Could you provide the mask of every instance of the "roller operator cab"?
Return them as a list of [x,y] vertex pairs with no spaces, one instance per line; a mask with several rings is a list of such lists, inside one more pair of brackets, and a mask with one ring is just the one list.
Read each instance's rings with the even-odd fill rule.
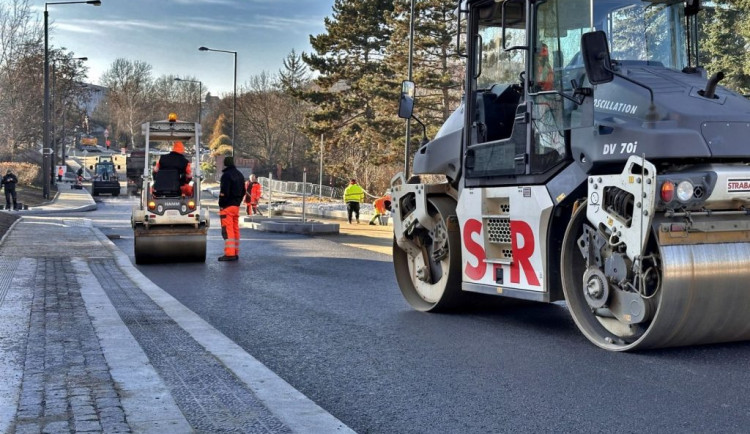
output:
[[[617,351],[745,340],[750,339],[750,178],[750,101],[719,85],[721,72],[710,77],[697,65],[697,16],[701,10],[699,1],[583,0],[470,0],[461,2],[458,15],[465,34],[466,76],[464,101],[433,139],[415,153],[412,178],[399,174],[392,180],[395,272],[404,297],[416,310],[437,311],[457,306],[468,291],[543,302],[564,300],[581,332],[600,348]],[[410,118],[416,92],[412,82],[403,83],[399,116]],[[425,174],[445,175],[444,183],[423,183]]]
[[[131,222],[134,232],[134,251],[136,264],[183,262],[204,262],[206,255],[206,237],[210,222],[208,209],[201,206],[201,183],[202,177],[198,160],[200,145],[200,124],[181,121],[172,112],[167,120],[145,123],[142,127],[145,143],[141,196],[139,204],[133,208]],[[192,178],[186,185],[187,177],[174,170],[162,168],[156,172],[154,168],[161,157],[150,152],[150,142],[163,142],[171,149],[175,142],[182,142],[184,147],[184,156],[191,162]]]

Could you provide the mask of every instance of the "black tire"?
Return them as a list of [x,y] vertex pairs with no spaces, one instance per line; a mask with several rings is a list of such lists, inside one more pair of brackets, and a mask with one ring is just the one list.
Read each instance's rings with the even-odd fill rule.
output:
[[[456,224],[449,224],[449,219],[455,219],[455,201],[451,198],[443,196],[428,198],[428,212],[435,222],[446,230],[447,247],[447,255],[437,262],[432,260],[434,251],[431,243],[432,239],[429,233],[421,234],[427,242],[425,243],[430,261],[432,282],[426,282],[418,278],[414,268],[414,259],[409,257],[407,253],[399,247],[394,237],[393,246],[393,254],[394,268],[398,284],[404,297],[413,308],[420,311],[431,312],[449,311],[460,306],[464,298],[460,287],[462,275],[461,270],[461,255],[460,232],[455,228]],[[436,274],[440,274],[438,278],[434,278]]]

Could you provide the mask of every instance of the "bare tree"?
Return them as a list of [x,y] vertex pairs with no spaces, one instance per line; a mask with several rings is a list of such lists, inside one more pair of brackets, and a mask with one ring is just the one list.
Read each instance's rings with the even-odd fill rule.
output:
[[265,166],[269,168],[280,164],[285,168],[289,167],[288,149],[299,134],[297,126],[294,122],[296,102],[289,96],[280,90],[274,78],[264,71],[259,75],[251,77],[238,100],[238,125],[241,129],[242,145],[238,150],[248,156],[256,158]]
[[18,152],[24,148],[31,149],[35,143],[40,142],[41,132],[41,122],[29,122],[33,119],[41,119],[42,97],[42,76],[43,46],[41,27],[38,22],[32,20],[29,2],[25,0],[16,0],[0,3],[0,153],[6,158],[15,159]]
[[107,103],[115,129],[116,136],[121,136],[124,131],[131,146],[135,146],[135,138],[140,132],[140,124],[153,115],[150,110],[151,94],[153,86],[153,81],[151,75],[152,65],[141,61],[132,61],[121,58],[114,61],[110,69],[105,72],[101,79],[102,85],[108,88]]

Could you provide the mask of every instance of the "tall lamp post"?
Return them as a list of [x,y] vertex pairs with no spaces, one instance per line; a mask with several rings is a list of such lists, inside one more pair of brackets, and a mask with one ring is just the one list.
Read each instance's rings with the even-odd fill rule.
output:
[[[408,81],[413,81],[413,62],[414,40],[414,22],[415,0],[411,0],[410,9],[409,34],[408,71]],[[409,177],[410,150],[411,132],[411,127],[410,122],[411,118],[406,120],[406,129],[405,136],[406,134],[405,152],[404,173],[407,180]]]
[[191,80],[183,79],[175,76],[174,81],[183,82],[194,83],[198,83],[199,85],[199,96],[198,100],[199,100],[198,122],[200,125],[201,123],[202,107],[202,82],[197,80]]
[[234,82],[233,103],[232,126],[232,140],[231,155],[234,156],[235,136],[236,112],[236,103],[237,81],[237,51],[223,50],[217,49],[213,49],[203,46],[199,47],[199,51],[211,51],[218,52],[229,53],[234,55]]
[[79,4],[89,4],[95,6],[101,6],[101,0],[82,0],[77,1],[45,2],[45,7],[43,16],[44,24],[44,101],[43,114],[44,112],[43,129],[43,144],[42,148],[43,164],[43,197],[49,200],[50,174],[51,176],[49,162],[51,156],[50,154],[49,127],[50,109],[49,68],[48,29],[48,5]]

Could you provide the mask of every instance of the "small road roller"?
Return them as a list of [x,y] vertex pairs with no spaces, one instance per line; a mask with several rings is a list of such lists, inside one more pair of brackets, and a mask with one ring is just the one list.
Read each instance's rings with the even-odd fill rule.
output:
[[[170,263],[177,262],[205,262],[206,254],[206,237],[210,223],[209,210],[201,206],[201,175],[199,162],[201,126],[197,123],[179,121],[174,113],[170,113],[167,120],[143,123],[142,129],[145,140],[145,161],[142,179],[141,197],[138,205],[133,207],[131,221],[134,234],[134,252],[136,264]],[[184,156],[190,161],[193,170],[192,179],[186,179],[185,174],[174,170],[153,170],[161,155],[150,148],[151,142],[167,142],[171,148],[176,142],[184,143]]]

